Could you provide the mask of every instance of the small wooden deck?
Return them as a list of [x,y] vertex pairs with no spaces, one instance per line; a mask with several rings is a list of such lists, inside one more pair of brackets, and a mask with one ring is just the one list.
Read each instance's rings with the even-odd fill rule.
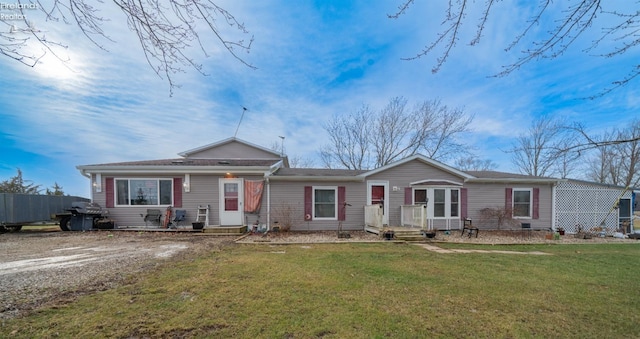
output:
[[[400,240],[414,241],[419,240],[425,240],[424,230],[418,227],[396,226],[385,226],[381,227],[369,226],[365,226],[365,231],[371,233],[377,234],[382,236],[385,232],[389,231],[393,231],[395,239]],[[450,230],[454,232],[459,232],[459,230]]]

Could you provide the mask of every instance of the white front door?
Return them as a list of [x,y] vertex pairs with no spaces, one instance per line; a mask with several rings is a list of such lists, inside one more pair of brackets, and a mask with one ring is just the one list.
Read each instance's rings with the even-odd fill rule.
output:
[[219,192],[220,196],[220,226],[236,226],[243,225],[243,200],[244,196],[243,183],[243,179],[234,178],[232,179],[227,179],[221,178],[219,182],[220,186]]

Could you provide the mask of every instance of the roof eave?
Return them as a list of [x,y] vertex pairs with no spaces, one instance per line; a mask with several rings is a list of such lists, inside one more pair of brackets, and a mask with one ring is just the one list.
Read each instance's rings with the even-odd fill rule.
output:
[[164,166],[160,165],[146,166],[142,165],[134,166],[76,166],[81,173],[86,173],[90,174],[95,173],[125,174],[183,174],[187,173],[192,174],[224,174],[228,173],[239,174],[257,174],[262,175],[271,171],[273,166],[233,166],[228,167],[214,166]]
[[329,182],[333,181],[334,182],[363,182],[364,178],[356,176],[279,176],[275,175],[268,178],[272,181],[282,181],[301,182],[306,181],[311,182],[309,181]]
[[460,177],[464,179],[469,179],[474,178],[472,175],[456,169],[438,161],[431,159],[419,154],[417,154],[388,164],[383,166],[363,173],[358,176],[366,177],[386,170],[406,163],[414,160],[418,160],[429,165],[437,168],[441,170]]

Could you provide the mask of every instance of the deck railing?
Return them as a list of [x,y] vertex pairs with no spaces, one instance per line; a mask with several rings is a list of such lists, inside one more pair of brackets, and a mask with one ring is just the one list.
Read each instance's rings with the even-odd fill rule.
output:
[[428,218],[426,205],[401,205],[401,226],[410,227],[417,227],[426,230],[432,230],[435,228],[449,230],[453,228],[461,229],[461,223],[460,218],[456,217],[446,218]]
[[365,205],[364,209],[365,211],[365,225],[370,227],[383,228],[383,209],[382,205],[376,204],[374,205]]
[[424,229],[430,229],[429,224],[427,218],[427,210],[426,205],[401,205],[401,226],[418,227]]

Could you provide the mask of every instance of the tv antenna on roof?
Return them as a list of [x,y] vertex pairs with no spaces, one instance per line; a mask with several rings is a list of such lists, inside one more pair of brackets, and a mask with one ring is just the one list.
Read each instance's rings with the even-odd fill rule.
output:
[[279,136],[280,139],[281,137],[281,156],[284,157],[284,141],[285,137],[283,136]]
[[234,139],[236,137],[241,123],[244,115],[245,113],[248,109],[246,108],[247,107],[241,106],[243,110],[242,114],[237,127],[234,135]]

